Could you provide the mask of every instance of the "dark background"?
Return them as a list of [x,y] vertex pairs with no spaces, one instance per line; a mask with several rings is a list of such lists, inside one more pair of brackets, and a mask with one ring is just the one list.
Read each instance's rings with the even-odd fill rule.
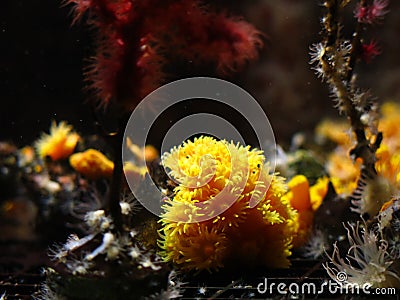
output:
[[[86,134],[95,132],[90,106],[86,101],[87,97],[83,91],[83,81],[82,70],[85,64],[85,59],[92,54],[92,36],[87,27],[81,24],[71,25],[70,7],[61,7],[61,2],[56,0],[4,0],[2,7],[0,29],[0,84],[1,98],[0,121],[0,140],[11,140],[18,145],[24,145],[32,142],[44,131],[48,130],[51,120],[67,120],[80,132]],[[295,0],[254,0],[250,1],[225,1],[266,34],[266,44],[259,61],[254,63],[244,72],[233,81],[248,90],[261,104],[265,110],[275,131],[278,142],[289,142],[293,133],[304,130],[312,131],[315,125],[325,116],[336,116],[325,85],[318,80],[310,69],[308,62],[309,44],[319,41],[318,33],[320,29],[319,20],[321,13],[319,1]],[[369,88],[380,99],[397,100],[400,93],[399,81],[400,77],[400,45],[399,41],[400,33],[399,2],[393,0],[390,6],[391,11],[382,26],[376,26],[370,30],[370,35],[380,43],[384,53],[369,65],[361,65],[357,70],[360,76],[362,86]],[[350,9],[346,26],[351,27],[354,22]]]
[[72,123],[78,130],[91,131],[92,123],[89,106],[84,104],[85,97],[82,91],[83,84],[82,69],[84,63],[83,58],[90,55],[90,39],[88,30],[82,30],[82,26],[70,26],[69,8],[60,8],[60,0],[7,1],[0,27],[1,41],[1,59],[0,64],[1,84],[0,139],[10,139],[19,145],[29,143],[38,137],[42,130],[48,130],[51,120],[66,120]]

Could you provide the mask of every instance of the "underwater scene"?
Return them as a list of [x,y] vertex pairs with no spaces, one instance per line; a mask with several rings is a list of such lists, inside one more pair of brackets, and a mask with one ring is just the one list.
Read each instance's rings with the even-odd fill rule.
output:
[[245,1],[173,0],[6,0],[0,28],[1,42],[2,105],[0,118],[0,299],[70,300],[167,299],[400,299],[400,2],[385,0],[249,0]]

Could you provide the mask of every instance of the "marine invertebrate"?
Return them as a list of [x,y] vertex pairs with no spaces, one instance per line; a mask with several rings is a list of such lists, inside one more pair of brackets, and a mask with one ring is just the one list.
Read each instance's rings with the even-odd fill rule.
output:
[[[143,297],[161,289],[162,281],[167,280],[168,273],[159,256],[140,242],[137,238],[137,231],[129,226],[130,222],[125,222],[124,231],[116,233],[113,219],[102,210],[89,212],[86,216],[86,222],[88,229],[87,235],[80,237],[74,234],[69,237],[66,243],[54,246],[50,251],[51,256],[55,264],[54,270],[49,268],[45,270],[47,279],[46,284],[51,291],[59,299],[69,299],[78,297],[89,298],[113,297],[124,298],[133,294],[132,298],[136,298],[139,293]],[[175,288],[168,287],[167,292],[171,295],[178,295],[182,282],[177,282]],[[96,291],[82,292],[82,289],[76,290],[76,283],[90,289],[93,283]],[[96,278],[91,284],[85,285],[85,279],[82,284],[82,278],[89,280]],[[117,278],[115,276],[115,267],[118,266]],[[174,274],[170,274],[170,279],[174,279]],[[124,292],[118,292],[123,286]],[[124,215],[125,219],[133,216]],[[114,266],[114,270],[110,270],[110,266]],[[140,281],[139,285],[135,285],[136,281]],[[114,287],[113,280],[117,281]],[[106,283],[103,291],[104,281]],[[116,293],[121,294],[116,297]],[[59,274],[68,274],[63,276]]]
[[350,248],[346,256],[346,260],[340,257],[338,248],[335,243],[334,250],[331,256],[327,255],[331,261],[323,265],[327,271],[329,276],[336,281],[338,280],[337,276],[338,272],[345,272],[347,279],[339,284],[353,284],[361,287],[366,284],[370,284],[373,287],[400,287],[400,279],[399,274],[393,268],[394,260],[389,257],[387,240],[386,242],[379,233],[365,228],[360,229],[360,222],[355,225],[348,224],[346,228],[348,239],[350,243]]
[[372,0],[374,1],[370,4],[365,5],[365,4],[361,2],[357,3],[354,13],[354,15],[358,22],[362,23],[371,24],[377,23],[381,21],[382,21],[383,17],[388,13],[387,7],[390,1],[386,0]]
[[52,290],[47,284],[48,283],[42,283],[39,293],[37,295],[33,295],[33,299],[36,300],[64,300],[67,298],[57,295],[57,293]]
[[61,265],[73,275],[95,275],[103,277],[107,275],[107,269],[104,269],[104,262],[110,261],[117,262],[124,265],[121,271],[150,270],[156,271],[161,269],[161,259],[150,249],[145,247],[137,238],[138,232],[133,228],[129,226],[130,222],[126,220],[131,218],[134,209],[130,200],[124,199],[120,204],[123,211],[127,211],[123,215],[126,225],[123,232],[116,232],[114,222],[111,216],[104,210],[91,211],[86,214],[84,219],[88,232],[85,236],[79,237],[75,234],[71,235],[65,243],[61,245],[55,245],[49,252],[52,260]]
[[302,246],[308,239],[312,226],[313,226],[314,212],[312,208],[310,196],[310,188],[309,183],[306,177],[302,175],[296,175],[288,182],[289,192],[285,195],[289,200],[292,207],[297,210],[298,214],[298,220],[299,226],[297,234],[293,242],[295,248]]
[[159,158],[159,152],[154,146],[150,145],[146,145],[143,149],[138,146],[135,144],[133,144],[129,137],[128,137],[126,142],[127,146],[132,153],[133,154],[134,154],[137,159],[139,159],[144,156],[144,158],[146,162],[150,162],[155,160]]
[[375,40],[372,40],[368,43],[366,43],[362,44],[362,52],[361,56],[363,60],[367,63],[369,63],[377,56],[382,52],[378,44]]
[[202,64],[209,64],[220,74],[225,75],[235,71],[239,71],[249,61],[257,58],[258,50],[262,45],[261,34],[250,25],[241,19],[229,16],[223,13],[217,13],[197,0],[183,1],[160,1],[154,0],[138,3],[128,0],[111,1],[107,0],[69,0],[65,3],[74,5],[75,22],[88,11],[90,15],[89,24],[97,30],[99,43],[94,60],[86,75],[91,84],[89,88],[93,90],[101,104],[105,106],[111,102],[123,109],[132,110],[142,98],[166,81],[165,66],[172,63],[165,58],[179,58],[180,61],[190,61],[198,67]]
[[330,247],[328,240],[327,235],[324,231],[317,229],[311,233],[311,234],[305,245],[301,249],[304,257],[315,259],[321,258],[324,254]]
[[227,255],[230,246],[232,246],[224,232],[220,229],[218,230],[216,226],[212,227],[201,223],[194,226],[189,225],[185,231],[178,227],[186,225],[182,225],[163,230],[161,246],[164,251],[162,253],[163,258],[167,261],[171,261],[187,270],[209,270],[207,271],[217,270],[223,266],[223,262]]
[[380,131],[382,131],[384,135],[384,139],[383,143],[387,146],[389,153],[392,154],[400,150],[400,132],[398,129],[398,121],[400,117],[400,104],[393,102],[384,102],[381,107],[381,116],[378,127]]
[[[311,48],[311,61],[318,76],[321,76],[323,80],[327,82],[330,87],[333,98],[335,99],[337,108],[349,119],[356,143],[350,152],[355,161],[359,157],[362,161],[362,168],[361,172],[366,176],[373,176],[376,174],[375,165],[376,158],[375,154],[381,143],[382,139],[382,133],[378,131],[377,124],[377,106],[368,92],[359,90],[356,86],[356,78],[353,73],[355,64],[363,55],[362,46],[362,32],[365,27],[358,25],[354,31],[352,41],[347,40],[343,35],[341,29],[342,26],[339,15],[348,4],[348,1],[334,0],[329,0],[324,2],[326,13],[322,19],[323,31],[323,40]],[[375,19],[383,16],[387,2],[376,0],[370,7],[362,0],[357,8],[356,17],[360,23],[366,20],[367,15]]]
[[69,159],[70,164],[75,170],[83,175],[89,179],[95,180],[101,178],[111,178],[113,171],[114,165],[112,161],[110,160],[103,154],[97,150],[93,149],[88,149],[88,150],[71,155]]
[[[146,166],[138,166],[133,163],[129,161],[124,164],[124,173],[127,180],[131,180],[135,182],[140,182],[140,179],[143,179],[148,170]],[[134,178],[136,179],[131,179]]]
[[346,196],[351,195],[353,191],[357,188],[357,181],[360,176],[360,171],[362,164],[362,160],[358,159],[355,161],[352,160],[348,152],[348,148],[342,147],[337,147],[333,152],[328,155],[328,161],[326,165],[326,168],[331,178],[331,181],[334,187],[336,192],[340,195]]
[[370,217],[376,216],[384,203],[388,201],[393,197],[398,195],[400,191],[400,179],[398,175],[400,168],[400,154],[398,153],[390,154],[386,145],[382,145],[377,152],[377,161],[375,165],[376,166],[377,174],[372,177],[366,177],[359,180],[363,183],[357,187],[357,189],[353,196],[352,203],[354,206],[353,210],[361,214],[367,213]]
[[338,145],[343,145],[347,146],[351,145],[352,141],[352,135],[348,133],[348,127],[345,122],[341,122],[338,120],[334,120],[326,119],[321,122],[317,126],[315,131],[316,139],[318,143],[323,143],[326,139],[334,142]]
[[311,208],[310,196],[309,191],[310,187],[307,178],[303,175],[295,175],[288,183],[289,191],[287,194],[290,200],[291,206],[300,211],[310,210]]
[[390,258],[394,260],[398,272],[400,272],[400,267],[399,263],[400,255],[400,202],[398,198],[393,198],[386,202],[382,206],[378,215],[375,219],[377,221],[376,225],[380,233],[383,237],[388,243],[388,251]]
[[312,230],[314,223],[314,214],[322,203],[328,191],[328,187],[330,180],[326,177],[320,177],[314,185],[310,186],[308,179],[303,175],[295,175],[288,183],[289,190],[285,196],[289,201],[291,205],[298,213],[298,220],[299,226],[297,234],[293,242],[295,248],[303,247],[308,242],[310,237],[321,236],[316,234],[312,234]]
[[[333,120],[325,119],[317,127],[315,131],[317,142],[322,143],[326,142],[326,140],[333,142],[337,146],[335,152],[340,152],[343,160],[345,155],[347,157],[348,150],[355,141],[354,133],[350,133],[345,121],[340,119]],[[390,101],[382,103],[380,110],[380,116],[378,125],[378,129],[384,136],[384,140],[382,140],[382,146],[385,146],[391,155],[400,150],[400,133],[398,129],[398,120],[400,117],[400,105],[395,102]]]
[[[161,239],[159,243],[162,249],[161,254],[164,260],[173,262],[182,269],[191,270],[216,270],[228,262],[234,260],[238,263],[258,264],[273,267],[289,267],[288,257],[291,253],[292,241],[297,232],[298,226],[297,214],[284,196],[287,188],[282,177],[268,173],[268,169],[265,165],[265,158],[259,150],[206,136],[202,136],[177,147],[163,155],[163,163],[173,178],[179,182],[172,200],[167,201],[164,207],[165,211],[161,220],[163,227],[160,232]],[[220,193],[226,187],[235,198],[221,197]],[[257,190],[257,183],[269,187],[264,195]],[[250,201],[253,196],[259,201],[254,207],[250,207]],[[209,216],[200,222],[198,216]],[[232,247],[237,243],[241,243],[242,247]],[[207,162],[207,157],[214,157]],[[232,158],[231,153],[237,153]]]
[[310,188],[310,200],[312,208],[315,211],[319,208],[328,192],[328,187],[329,181],[328,177],[324,176],[324,177],[319,178],[316,183],[312,186]]
[[[327,157],[328,161],[326,167],[335,190],[340,196],[347,196],[351,195],[353,206],[352,210],[362,214],[366,213],[371,217],[376,216],[380,209],[383,203],[399,193],[399,181],[396,174],[398,173],[400,160],[398,152],[400,143],[400,137],[396,128],[400,111],[398,104],[391,102],[387,102],[382,105],[382,116],[379,121],[378,128],[385,138],[376,152],[376,161],[374,165],[376,173],[375,175],[368,174],[362,171],[362,159],[358,158],[353,162],[348,152],[351,143],[341,143],[344,139],[344,123],[324,122],[317,128],[317,134],[320,134],[320,138],[327,138],[337,143],[337,147]],[[331,127],[332,131],[328,132],[328,125]],[[366,136],[371,136],[368,132]]]
[[145,298],[147,300],[154,299],[161,300],[165,300],[174,299],[182,297],[182,294],[184,290],[183,286],[187,283],[180,281],[179,276],[176,271],[171,271],[169,275],[168,276],[168,282],[167,289],[155,294]]
[[76,146],[80,138],[78,134],[72,131],[72,126],[63,121],[57,124],[54,120],[51,125],[49,134],[44,134],[35,142],[35,147],[39,155],[43,159],[49,157],[54,161],[67,158],[73,153]]

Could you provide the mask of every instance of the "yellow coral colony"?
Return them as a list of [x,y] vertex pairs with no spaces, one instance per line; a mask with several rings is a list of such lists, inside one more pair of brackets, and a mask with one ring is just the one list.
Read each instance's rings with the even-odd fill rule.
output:
[[[284,196],[287,190],[283,177],[269,175],[265,163],[265,158],[260,150],[233,144],[223,140],[219,141],[211,137],[202,136],[173,149],[163,155],[163,163],[169,174],[179,181],[180,185],[176,188],[174,198],[164,206],[165,211],[161,221],[163,226],[160,232],[161,238],[160,242],[161,254],[165,261],[170,261],[186,270],[215,270],[230,263],[248,266],[257,265],[280,268],[289,266],[288,257],[291,253],[292,241],[298,230],[297,214]],[[222,207],[223,213],[216,215],[211,214],[211,218],[202,222],[193,221],[205,203],[210,203],[212,208]],[[218,196],[224,188],[228,188],[236,197],[232,205],[223,198]],[[257,188],[258,184],[266,186],[270,184],[264,196]],[[260,202],[255,206],[250,208],[250,200],[253,196]],[[213,157],[212,164],[204,160],[204,156]],[[244,188],[237,191],[237,187],[243,183]],[[199,182],[203,174],[206,182]],[[231,157],[231,153],[238,154]]]
[[40,138],[35,145],[37,151],[39,155],[42,159],[48,157],[55,161],[69,157],[73,152],[80,138],[78,134],[72,131],[72,126],[63,121],[57,125],[55,121],[53,121],[50,130],[50,134],[43,134]]
[[83,152],[76,153],[71,156],[69,160],[71,165],[75,170],[83,175],[89,179],[95,180],[101,178],[110,178],[112,175],[114,166],[113,162],[108,159],[105,155],[98,151],[94,149],[89,149]]

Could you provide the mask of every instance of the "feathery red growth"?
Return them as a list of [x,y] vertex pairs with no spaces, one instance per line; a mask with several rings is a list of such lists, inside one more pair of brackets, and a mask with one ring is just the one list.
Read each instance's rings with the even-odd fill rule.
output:
[[191,63],[195,67],[206,63],[214,67],[219,75],[227,75],[243,68],[247,62],[256,59],[258,55],[258,50],[262,45],[261,34],[251,25],[240,19],[231,17],[226,14],[214,12],[194,0],[67,0],[66,4],[74,4],[75,22],[82,17],[85,12],[89,13],[88,23],[98,30],[98,47],[92,64],[86,74],[90,89],[94,90],[102,105],[106,105],[112,102],[127,110],[131,110],[149,93],[158,87],[165,81],[166,75],[164,71],[167,62],[165,57],[172,54]]
[[363,6],[358,3],[354,12],[355,17],[356,17],[358,22],[362,23],[371,24],[377,23],[382,20],[384,16],[388,13],[387,7],[390,1],[386,0],[374,0],[372,4],[371,5]]
[[380,54],[381,54],[381,50],[379,46],[376,41],[372,40],[367,44],[362,44],[362,51],[361,55],[363,60],[367,63],[370,63],[372,60],[374,58]]

